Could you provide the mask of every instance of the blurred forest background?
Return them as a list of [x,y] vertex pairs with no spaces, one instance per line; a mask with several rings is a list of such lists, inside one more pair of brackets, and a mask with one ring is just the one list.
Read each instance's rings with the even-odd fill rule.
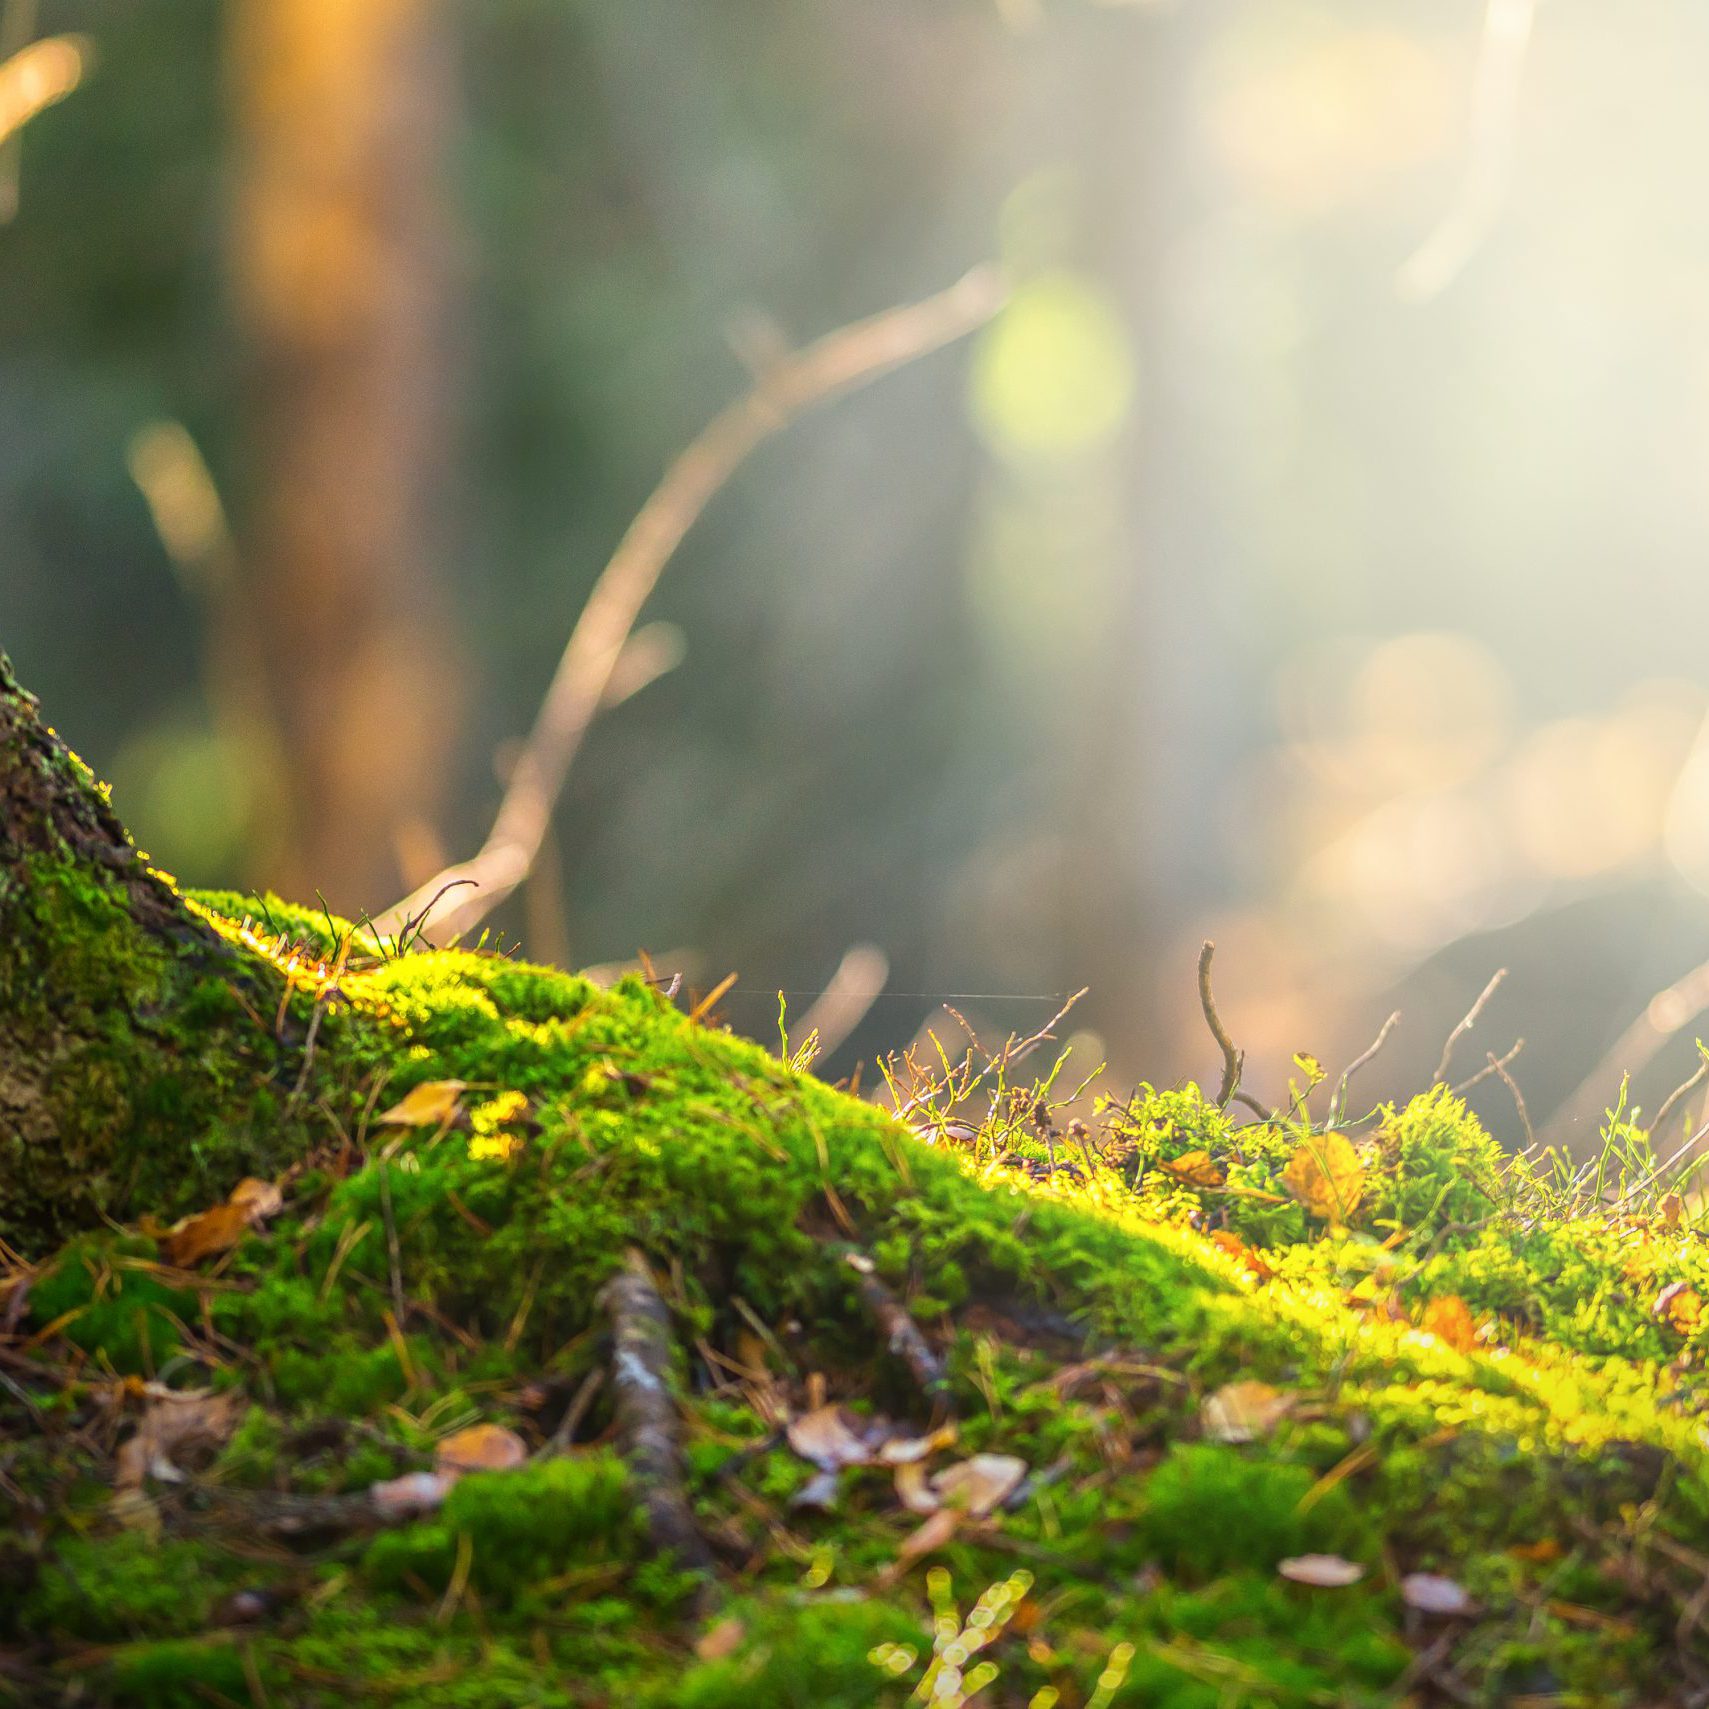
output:
[[1069,989],[1092,987],[1074,1017],[1120,1081],[1211,1071],[1191,971],[1201,937],[1216,937],[1219,1000],[1261,1096],[1280,1097],[1297,1050],[1337,1063],[1404,1011],[1364,1090],[1416,1084],[1493,968],[1512,968],[1464,1061],[1527,1036],[1515,1069],[1541,1126],[1632,1021],[1647,1105],[1692,1068],[1709,935],[1709,200],[1708,13],[1671,0],[1179,0],[622,0],[4,0],[0,56],[31,52],[30,79],[0,74],[0,116],[60,94],[0,154],[0,640],[158,861],[188,882],[264,886],[372,911],[476,846],[592,579],[672,455],[748,380],[740,356],[929,293],[988,257],[1005,267],[1011,300],[986,330],[796,424],[746,465],[689,537],[649,605],[637,672],[658,677],[600,720],[573,771],[540,867],[492,922],[531,956],[582,965],[675,951],[702,988],[739,969],[727,1016],[775,1039],[777,989],[799,1013],[855,943],[884,952],[884,987],[829,1072],[912,1038],[941,996],[995,1031],[1041,1024]]

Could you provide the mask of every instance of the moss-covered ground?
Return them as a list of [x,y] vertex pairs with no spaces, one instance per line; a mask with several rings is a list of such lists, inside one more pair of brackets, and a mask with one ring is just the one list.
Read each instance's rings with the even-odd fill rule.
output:
[[[1070,1124],[1053,1085],[1020,1087],[1014,1060],[957,1059],[911,1083],[906,1123],[699,1019],[637,979],[612,989],[476,952],[395,953],[314,914],[212,897],[209,918],[246,955],[286,973],[276,1013],[205,973],[192,1036],[256,1025],[281,1045],[228,1081],[163,1076],[151,1102],[116,1081],[90,1096],[126,1105],[142,1186],[9,1256],[0,1298],[0,1702],[126,1705],[665,1706],[722,1709],[932,1702],[1098,1709],[1463,1702],[1498,1706],[1709,1702],[1709,1504],[1703,1423],[1709,1244],[1632,1121],[1612,1121],[1599,1177],[1508,1155],[1445,1088],[1334,1128],[1305,1112],[1236,1120],[1194,1088],[1139,1092]],[[690,1503],[717,1567],[708,1581],[653,1545],[615,1424],[601,1290],[638,1249],[672,1314]],[[863,1308],[848,1252],[863,1253],[948,1367],[947,1422]],[[409,1520],[393,1497],[475,1424],[502,1427],[527,1460],[446,1480]],[[798,1451],[824,1419],[929,1455],[910,1472],[872,1452],[828,1480]],[[1012,1456],[1025,1474],[988,1513],[976,1495],[928,1512],[932,1477],[978,1456]],[[280,1190],[250,1214],[210,1213],[249,1174]]]

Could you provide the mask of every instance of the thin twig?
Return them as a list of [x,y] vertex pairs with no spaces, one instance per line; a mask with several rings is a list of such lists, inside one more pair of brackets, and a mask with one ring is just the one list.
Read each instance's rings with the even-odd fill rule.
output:
[[1659,1131],[1668,1117],[1682,1099],[1686,1098],[1709,1074],[1709,1057],[1706,1057],[1689,1078],[1668,1095],[1649,1124],[1649,1131],[1653,1134]]
[[1401,1018],[1400,1011],[1395,1011],[1386,1019],[1371,1045],[1346,1067],[1339,1078],[1329,1113],[1329,1124],[1333,1126],[1339,1116],[1345,1114],[1345,1102],[1352,1077],[1379,1053]]
[[602,1290],[599,1302],[611,1319],[614,1347],[612,1378],[619,1450],[634,1476],[655,1545],[676,1555],[682,1567],[711,1573],[712,1556],[696,1525],[685,1489],[685,1472],[676,1402],[671,1381],[673,1346],[669,1315],[643,1255],[633,1248],[626,1255],[625,1266]]
[[1524,1049],[1525,1041],[1522,1036],[1496,1063],[1485,1065],[1467,1079],[1453,1086],[1450,1090],[1456,1096],[1461,1096],[1512,1063]]
[[851,1247],[842,1248],[843,1261],[854,1274],[856,1290],[866,1311],[886,1336],[889,1351],[904,1362],[918,1387],[935,1409],[949,1409],[949,1386],[942,1362],[929,1346],[907,1310],[877,1275],[871,1258]]
[[1214,942],[1208,939],[1203,942],[1198,963],[1198,985],[1201,1005],[1207,1025],[1223,1056],[1223,1073],[1216,1102],[1225,1109],[1234,1096],[1239,1084],[1244,1058],[1231,1039],[1218,1014],[1212,993],[1211,971],[1215,948]]
[[1469,1010],[1451,1032],[1446,1040],[1437,1066],[1432,1078],[1432,1084],[1443,1083],[1447,1078],[1447,1072],[1454,1048],[1459,1039],[1471,1031],[1485,1007],[1507,975],[1507,968],[1499,968],[1490,979]]
[[1487,1056],[1491,1070],[1502,1080],[1512,1095],[1525,1132],[1528,1146],[1535,1146],[1536,1138],[1520,1088],[1502,1061],[1495,1056],[1492,1051]]
[[539,1457],[544,1458],[566,1452],[573,1444],[578,1430],[604,1381],[605,1374],[597,1365],[586,1375],[573,1396],[558,1426],[539,1452]]
[[839,329],[773,364],[746,395],[726,407],[678,457],[633,520],[582,608],[484,846],[471,860],[442,873],[380,916],[376,924],[385,931],[428,906],[434,892],[449,880],[467,878],[476,886],[433,923],[433,934],[442,941],[470,930],[521,883],[533,865],[557,800],[641,610],[679,544],[711,500],[753,450],[805,411],[957,340],[989,321],[1004,300],[995,272],[981,267],[939,294]]

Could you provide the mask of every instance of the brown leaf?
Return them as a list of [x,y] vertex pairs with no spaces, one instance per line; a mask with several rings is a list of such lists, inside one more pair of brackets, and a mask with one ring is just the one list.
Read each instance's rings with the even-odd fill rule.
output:
[[726,1617],[713,1624],[694,1644],[694,1653],[700,1661],[716,1661],[726,1659],[739,1647],[746,1635],[746,1627],[743,1621],[734,1617]]
[[1468,1616],[1476,1612],[1477,1605],[1467,1591],[1453,1579],[1439,1575],[1419,1572],[1407,1575],[1402,1579],[1400,1587],[1403,1600],[1407,1606],[1424,1613],[1446,1618]]
[[959,1508],[975,1518],[984,1518],[1010,1497],[1025,1477],[1029,1468],[1024,1460],[1012,1455],[981,1453],[947,1468],[935,1476],[932,1482],[933,1492],[947,1505]]
[[786,1428],[788,1444],[797,1455],[825,1471],[834,1471],[844,1466],[869,1464],[873,1457],[868,1441],[856,1431],[848,1414],[838,1405],[830,1404],[817,1407],[790,1420]]
[[168,1262],[180,1268],[188,1268],[207,1258],[226,1252],[238,1244],[250,1226],[249,1214],[243,1205],[228,1202],[179,1221],[164,1237],[163,1246]]
[[510,1430],[498,1425],[483,1423],[456,1432],[440,1441],[436,1449],[436,1470],[442,1474],[487,1470],[509,1470],[525,1464],[528,1451],[522,1439]]
[[1456,1295],[1448,1295],[1433,1299],[1427,1303],[1422,1314],[1420,1327],[1454,1349],[1463,1353],[1472,1351],[1477,1344],[1477,1326],[1470,1310],[1462,1298]]
[[277,1184],[255,1178],[246,1178],[237,1184],[228,1197],[228,1203],[242,1208],[252,1223],[258,1224],[278,1214],[283,1208],[283,1193]]
[[1258,1380],[1243,1380],[1226,1385],[1206,1398],[1201,1407],[1201,1422],[1205,1435],[1212,1441],[1228,1444],[1241,1444],[1269,1436],[1293,1405],[1296,1398]]
[[155,1382],[145,1385],[145,1409],[132,1436],[118,1448],[115,1487],[120,1492],[140,1492],[147,1477],[169,1482],[182,1482],[184,1474],[174,1462],[176,1457],[220,1446],[235,1427],[240,1400],[235,1392],[173,1391]]
[[1684,1205],[1682,1197],[1677,1192],[1668,1192],[1661,1198],[1659,1206],[1664,1226],[1670,1230],[1679,1227],[1683,1219]]
[[423,1082],[415,1087],[390,1109],[376,1118],[378,1124],[409,1127],[439,1127],[449,1125],[458,1114],[461,1095],[468,1083],[458,1080]]
[[1296,1149],[1282,1177],[1283,1186],[1309,1213],[1336,1226],[1345,1224],[1359,1204],[1364,1192],[1364,1168],[1350,1141],[1342,1133],[1333,1132],[1305,1139]]
[[1318,1588],[1344,1588],[1356,1583],[1364,1577],[1366,1569],[1360,1564],[1335,1555],[1325,1554],[1308,1554],[1297,1557],[1286,1558],[1279,1562],[1277,1570],[1280,1575],[1293,1582]]
[[1222,1186],[1226,1179],[1226,1172],[1211,1156],[1207,1150],[1195,1149],[1169,1160],[1160,1160],[1159,1166],[1162,1171],[1184,1184],[1198,1188],[1214,1188]]

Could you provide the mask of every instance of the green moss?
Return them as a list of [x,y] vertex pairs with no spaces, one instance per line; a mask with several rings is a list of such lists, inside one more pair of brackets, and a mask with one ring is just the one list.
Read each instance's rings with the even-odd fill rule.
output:
[[[1649,1536],[1709,1549],[1702,1322],[1656,1303],[1677,1282],[1709,1298],[1706,1243],[1654,1210],[1559,1203],[1439,1088],[1357,1132],[1364,1192],[1345,1229],[1308,1214],[1288,1186],[1304,1118],[1238,1126],[1195,1088],[1142,1091],[1108,1116],[1111,1166],[1034,1184],[1004,1158],[1033,1144],[1009,1125],[956,1156],[743,1041],[699,1027],[636,981],[607,992],[553,971],[455,951],[390,956],[319,914],[230,900],[265,926],[229,979],[158,956],[99,966],[112,898],[67,892],[42,903],[37,926],[93,933],[72,978],[88,1013],[144,990],[189,1032],[147,1071],[88,1029],[73,1068],[106,1143],[136,1174],[98,1203],[163,1215],[217,1203],[241,1174],[311,1155],[279,1216],[208,1270],[164,1270],[153,1239],[100,1226],[63,1244],[33,1280],[26,1325],[67,1385],[39,1402],[52,1430],[0,1397],[19,1446],[5,1468],[43,1517],[14,1550],[40,1562],[26,1615],[57,1644],[121,1645],[96,1673],[115,1702],[248,1699],[258,1678],[276,1703],[766,1705],[900,1702],[919,1685],[945,1621],[1027,1564],[1029,1619],[990,1645],[1006,1702],[1049,1688],[1082,1703],[1121,1654],[1119,1705],[1388,1703],[1411,1655],[1394,1570],[1450,1572],[1485,1604],[1455,1664],[1491,1701],[1546,1689],[1593,1701],[1660,1700],[1676,1661],[1672,1620],[1635,1605],[1615,1565]],[[228,1498],[349,1493],[431,1462],[439,1439],[474,1420],[508,1424],[537,1449],[604,1352],[598,1291],[634,1245],[661,1276],[683,1357],[691,1497],[724,1562],[736,1639],[697,1656],[687,1580],[652,1556],[623,1464],[603,1447],[462,1480],[430,1518],[280,1559],[233,1548],[232,1510],[207,1491],[159,1489],[161,1544],[116,1530],[106,1508],[113,1442],[139,1402],[113,1399],[112,1372],[243,1391],[249,1411],[205,1479]],[[901,1552],[921,1518],[900,1506],[888,1467],[850,1471],[830,1512],[793,1507],[810,1469],[772,1435],[777,1416],[711,1355],[769,1362],[768,1383],[799,1409],[810,1371],[867,1410],[924,1416],[914,1385],[863,1316],[829,1232],[855,1238],[946,1351],[965,1453],[1017,1454],[1033,1476],[1011,1506],[910,1565]],[[1204,1401],[1222,1384],[1259,1379],[1288,1391],[1290,1414],[1242,1446],[1205,1440]],[[352,945],[310,1063],[273,1028],[307,1022],[313,980],[279,1002],[292,953],[334,958]],[[229,1641],[208,1625],[233,1586],[289,1579],[289,1612]],[[378,1121],[412,1086],[465,1081],[461,1118],[441,1131]],[[1276,1577],[1279,1558],[1322,1550],[1366,1564],[1359,1587],[1317,1592]],[[1427,1330],[1445,1300],[1461,1305],[1474,1334]],[[584,1416],[582,1442],[610,1432],[608,1392]],[[97,1223],[96,1197],[63,1214]]]
[[1345,1488],[1332,1487],[1314,1505],[1303,1506],[1317,1479],[1308,1468],[1249,1456],[1237,1449],[1203,1443],[1173,1447],[1146,1481],[1142,1522],[1143,1538],[1168,1571],[1203,1580],[1226,1571],[1273,1569],[1282,1558],[1311,1552],[1357,1554],[1369,1544],[1367,1528],[1361,1525]]

